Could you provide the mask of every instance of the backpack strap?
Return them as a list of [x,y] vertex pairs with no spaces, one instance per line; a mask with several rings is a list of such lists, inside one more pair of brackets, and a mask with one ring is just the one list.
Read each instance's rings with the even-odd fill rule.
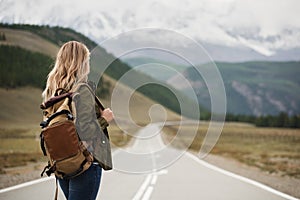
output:
[[63,114],[67,115],[68,120],[73,120],[74,118],[70,111],[68,110],[62,110],[53,114],[48,118],[44,121],[41,122],[40,125],[42,128],[45,128],[51,121],[52,120],[56,117],[60,115],[64,115]]
[[73,94],[72,92],[67,92],[69,93],[65,93],[61,95],[52,97],[48,100],[47,101],[42,103],[40,106],[41,109],[46,109],[52,106],[56,103],[67,97],[70,98],[74,95]]
[[[44,139],[44,137],[42,133],[40,135],[40,147],[42,150],[44,156],[47,156],[46,150],[44,142],[45,142]],[[41,175],[42,177],[43,175],[43,174],[45,171],[47,167],[48,166],[46,166],[43,171]]]
[[54,200],[57,200],[58,198],[58,181],[56,177],[56,184],[55,193]]

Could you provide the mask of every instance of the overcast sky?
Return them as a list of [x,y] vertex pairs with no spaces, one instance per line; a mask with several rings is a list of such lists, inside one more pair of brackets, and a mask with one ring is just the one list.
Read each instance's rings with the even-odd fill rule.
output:
[[[79,31],[89,35],[97,34],[102,37],[110,37],[125,31],[145,27],[167,28],[177,31],[195,39],[229,46],[242,44],[252,48],[266,55],[272,54],[273,50],[300,47],[300,0],[112,0],[102,1],[96,0],[92,1],[72,0],[53,0],[49,1],[31,0],[11,1],[13,0],[0,0],[0,21],[6,22],[44,24],[67,26],[74,28],[74,26],[80,27]],[[88,22],[88,19],[96,19],[101,19],[101,24],[98,25],[99,29],[91,31],[91,27],[97,26],[94,21]],[[86,19],[85,23],[76,24],[78,21]]]

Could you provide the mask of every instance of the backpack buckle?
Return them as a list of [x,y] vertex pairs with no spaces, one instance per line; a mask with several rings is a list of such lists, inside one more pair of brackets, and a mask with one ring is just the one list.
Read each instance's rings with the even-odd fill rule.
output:
[[70,113],[68,113],[67,116],[68,120],[73,120],[74,118],[72,114]]
[[47,121],[42,121],[40,124],[41,127],[44,128],[48,125],[48,121],[46,120]]

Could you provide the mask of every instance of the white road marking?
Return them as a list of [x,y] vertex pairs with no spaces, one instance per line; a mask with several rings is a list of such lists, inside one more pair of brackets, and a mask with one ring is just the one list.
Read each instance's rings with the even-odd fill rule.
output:
[[8,192],[14,190],[29,186],[43,182],[48,181],[56,178],[53,177],[55,176],[50,176],[52,177],[47,177],[31,181],[20,184],[6,188],[0,190],[0,193]]
[[132,200],[140,200],[145,192],[148,186],[151,181],[152,177],[152,174],[151,174],[147,175],[147,176],[145,180],[134,197]]
[[153,177],[151,181],[151,185],[155,185],[157,180],[158,175],[157,177],[157,175],[153,175]]
[[159,175],[167,174],[168,172],[168,170],[164,169],[166,170],[157,171],[159,172],[154,172],[148,175],[147,176],[145,180],[141,186],[138,190],[136,194],[132,200],[149,200],[154,189],[154,187],[157,181]]
[[186,155],[198,163],[208,168],[216,171],[226,175],[237,179],[244,182],[248,183],[265,190],[274,194],[280,196],[289,200],[300,200],[296,198],[284,193],[267,186],[263,184],[250,179],[244,177],[233,173],[220,168],[210,164],[200,159],[194,155],[188,152],[187,151],[185,155]]
[[149,200],[151,196],[152,192],[154,188],[154,186],[149,186],[146,191],[142,199],[143,200]]

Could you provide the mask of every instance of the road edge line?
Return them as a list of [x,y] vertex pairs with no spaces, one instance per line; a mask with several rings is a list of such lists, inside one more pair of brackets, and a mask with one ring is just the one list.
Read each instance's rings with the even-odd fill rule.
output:
[[56,178],[52,177],[44,177],[46,178],[42,178],[34,180],[27,182],[12,186],[6,188],[0,189],[0,194],[3,193],[12,191],[18,189],[29,186],[39,183],[47,181],[54,179]]
[[191,153],[187,152],[186,151],[186,155],[198,163],[208,168],[216,171],[228,176],[238,179],[242,181],[253,185],[260,188],[277,195],[287,199],[290,200],[300,200],[295,197],[289,195],[285,193],[279,191],[275,189],[263,184],[253,180],[231,172],[227,171],[223,169],[213,165],[199,158]]

